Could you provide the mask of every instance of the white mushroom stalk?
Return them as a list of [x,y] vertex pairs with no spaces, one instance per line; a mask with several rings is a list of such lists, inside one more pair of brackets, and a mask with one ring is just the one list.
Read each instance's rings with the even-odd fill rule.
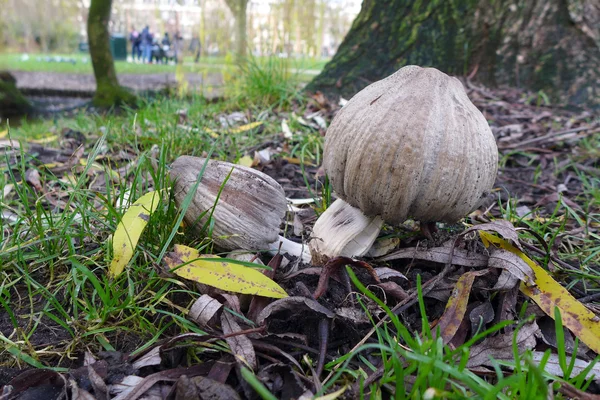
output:
[[314,225],[310,244],[310,248],[314,263],[318,265],[324,264],[327,260],[338,256],[355,257],[361,257],[371,248],[379,233],[384,221],[378,216],[371,218],[366,216],[358,209],[340,199],[336,199],[319,218]]
[[323,166],[333,189],[339,198],[316,222],[310,246],[315,261],[321,263],[328,258],[339,256],[356,257],[365,253],[376,238],[383,223],[398,225],[410,217],[424,224],[439,222],[455,222],[477,207],[492,186],[496,177],[498,155],[495,140],[485,118],[469,99],[460,81],[432,68],[406,66],[390,76],[367,87],[358,93],[338,112],[327,131],[323,159]]
[[174,182],[174,193],[177,204],[181,207],[187,194],[194,186],[206,161],[206,167],[184,218],[186,223],[199,233],[212,215],[212,240],[217,247],[226,250],[240,249],[258,251],[265,250],[274,255],[279,249],[281,242],[281,252],[300,258],[304,262],[310,262],[311,256],[307,247],[289,240],[279,235],[279,228],[287,210],[287,201],[282,187],[273,179],[260,171],[230,163],[187,156],[180,156],[171,166],[170,174]]

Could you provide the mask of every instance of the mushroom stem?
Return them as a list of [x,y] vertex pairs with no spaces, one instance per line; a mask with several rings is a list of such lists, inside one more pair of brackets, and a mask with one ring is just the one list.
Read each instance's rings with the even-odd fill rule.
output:
[[371,247],[378,236],[384,222],[380,216],[368,217],[360,210],[338,198],[319,218],[313,228],[313,238],[309,244],[314,264],[322,265],[329,259],[340,256],[349,257],[359,257],[364,255]]
[[300,258],[303,263],[311,263],[312,258],[308,246],[303,244],[294,242],[284,237],[279,236],[277,240],[268,246],[268,252],[274,255],[279,252],[284,253]]

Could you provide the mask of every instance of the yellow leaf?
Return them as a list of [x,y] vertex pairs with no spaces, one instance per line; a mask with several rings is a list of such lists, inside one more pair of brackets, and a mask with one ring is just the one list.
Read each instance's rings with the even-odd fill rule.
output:
[[298,158],[294,157],[282,157],[284,160],[292,164],[300,165],[303,164],[306,166],[308,166],[315,167],[316,165],[312,163],[306,161],[303,163],[301,162],[303,161]]
[[205,127],[204,130],[207,133],[213,138],[215,138],[215,139],[219,137],[219,134],[211,128]]
[[44,144],[56,141],[58,138],[58,136],[56,135],[50,135],[52,136],[45,137],[43,138],[30,140],[30,142],[32,142],[38,144]]
[[62,167],[64,164],[60,162],[52,162],[50,163],[46,163],[39,166],[42,168],[51,169],[59,167]]
[[318,397],[315,397],[314,400],[335,400],[342,396],[347,389],[349,385],[347,385],[336,391],[329,394]]
[[528,286],[522,282],[520,288],[522,293],[529,297],[550,317],[554,319],[554,310],[556,306],[560,311],[563,323],[567,328],[596,353],[600,353],[600,319],[569,293],[567,289],[554,280],[547,271],[542,268],[524,253],[506,241],[488,232],[478,231],[485,247],[494,244],[517,255],[532,268],[535,274],[535,286]]
[[113,259],[110,266],[109,275],[115,277],[119,275],[132,257],[139,238],[147,224],[151,214],[155,211],[160,202],[160,196],[158,192],[152,191],[139,198],[124,214],[113,236]]
[[2,130],[4,131],[0,131],[0,138],[5,138],[8,134],[8,130]]
[[181,245],[175,245],[174,251],[165,258],[166,265],[176,274],[181,277],[228,291],[274,298],[283,298],[289,295],[276,283],[256,269],[224,261],[220,261],[217,256],[209,255],[200,255],[196,249]]
[[229,132],[234,134],[243,132],[248,131],[261,125],[262,125],[262,122],[258,121],[247,124],[243,125],[242,125],[236,128],[229,129]]
[[238,160],[237,164],[248,167],[252,167],[254,163],[254,159],[251,157],[247,155],[242,157]]

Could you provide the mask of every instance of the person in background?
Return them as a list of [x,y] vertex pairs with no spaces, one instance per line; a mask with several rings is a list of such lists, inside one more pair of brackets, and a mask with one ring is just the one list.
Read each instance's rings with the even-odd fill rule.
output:
[[195,34],[192,38],[191,43],[190,41],[189,51],[194,54],[195,54],[194,63],[198,63],[200,58],[201,52],[201,43],[199,38],[197,34]]
[[147,26],[142,30],[141,35],[141,43],[143,55],[142,56],[144,62],[150,63],[152,56],[152,34],[150,33],[149,26]]
[[132,31],[131,31],[129,39],[131,43],[132,47],[132,57],[133,61],[138,60],[141,58],[141,52],[142,54],[141,45],[141,38],[140,33],[134,28],[136,27],[132,27]]
[[161,44],[164,46],[170,46],[170,40],[169,36],[167,32],[165,32]]

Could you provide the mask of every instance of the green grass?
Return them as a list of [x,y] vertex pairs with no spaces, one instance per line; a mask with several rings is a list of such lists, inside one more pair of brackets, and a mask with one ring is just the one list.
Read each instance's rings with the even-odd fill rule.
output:
[[[80,53],[67,55],[61,54],[46,55],[42,54],[30,54],[29,59],[25,61],[21,60],[22,55],[13,53],[0,54],[0,70],[54,72],[84,74],[92,74],[93,71],[89,55]],[[188,73],[213,72],[228,72],[233,73],[236,69],[231,57],[202,57],[198,64],[194,63],[192,57],[185,56],[183,66],[183,72]],[[115,67],[118,74],[176,73],[176,65],[152,64],[139,64],[122,61],[115,61]],[[288,68],[298,71],[305,81],[309,81],[316,71],[320,71],[328,60],[304,58],[294,59],[283,59],[277,59],[287,64]],[[72,58],[76,60],[75,64],[68,63],[46,62],[45,56],[58,56]],[[271,62],[275,57],[261,57],[254,59],[262,62]]]
[[[261,118],[262,126],[245,132],[233,133],[221,127],[217,117],[239,108],[232,102],[207,103],[201,98],[183,100],[161,98],[141,103],[138,109],[126,110],[119,115],[93,115],[81,113],[69,118],[24,121],[17,127],[9,128],[10,138],[24,141],[47,138],[54,139],[45,146],[60,148],[63,139],[59,133],[66,128],[83,132],[87,139],[88,164],[69,167],[68,172],[55,174],[52,169],[39,166],[34,155],[23,151],[13,154],[19,161],[10,168],[5,167],[12,158],[2,152],[3,172],[0,176],[0,187],[12,186],[12,190],[4,197],[0,191],[0,211],[11,217],[2,220],[0,243],[0,307],[9,317],[13,333],[5,337],[6,346],[0,346],[0,365],[68,366],[84,346],[94,351],[122,347],[124,341],[130,341],[128,349],[151,345],[164,336],[184,332],[203,332],[185,318],[184,312],[198,296],[194,287],[163,276],[160,272],[162,249],[171,250],[174,243],[198,244],[194,238],[183,236],[177,221],[181,211],[176,209],[172,198],[166,197],[162,206],[154,213],[127,269],[120,277],[112,281],[106,277],[112,254],[110,238],[127,206],[151,189],[168,191],[171,183],[166,174],[167,165],[180,155],[203,155],[212,150],[215,158],[235,162],[265,142],[280,137],[280,121],[270,113],[249,112],[250,122]],[[278,155],[298,156],[296,145],[308,140],[322,141],[320,134],[311,128],[300,126],[290,143],[295,152]],[[41,181],[49,192],[45,196],[23,181],[30,168],[39,170]],[[162,148],[158,174],[147,158],[149,149],[156,144]],[[42,326],[59,326],[66,336],[58,339],[42,337]],[[131,168],[111,180],[118,168],[129,163]],[[120,153],[132,158],[120,161],[114,156]],[[178,113],[182,108],[187,110],[183,121]],[[49,202],[48,198],[59,199],[60,204]]]

